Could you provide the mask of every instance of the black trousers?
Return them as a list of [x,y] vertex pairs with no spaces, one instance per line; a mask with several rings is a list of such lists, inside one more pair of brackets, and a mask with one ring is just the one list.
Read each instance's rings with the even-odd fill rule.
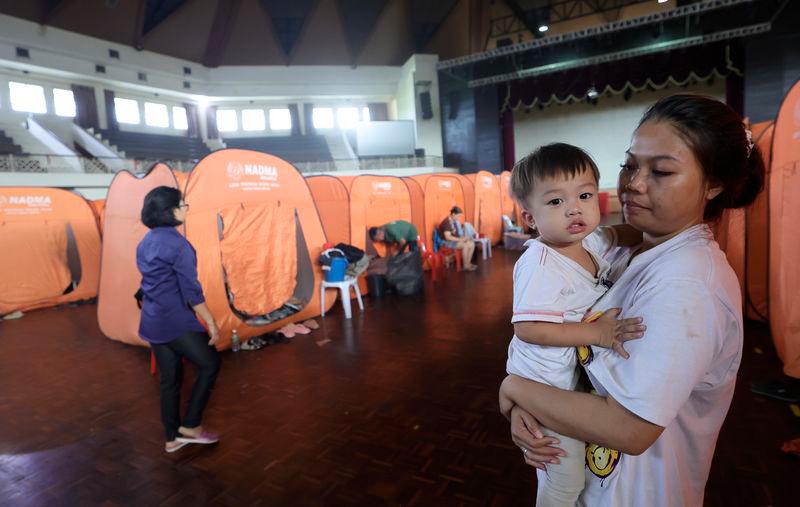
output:
[[[151,344],[156,358],[160,377],[160,394],[161,416],[165,431],[167,441],[173,441],[178,435],[178,427],[183,426],[191,428],[201,425],[203,411],[207,404],[220,368],[220,360],[216,349],[208,344],[210,337],[204,332],[188,332],[178,338],[165,344]],[[185,417],[180,421],[180,394],[183,378],[183,357],[197,366],[198,371],[197,378],[192,389]]]

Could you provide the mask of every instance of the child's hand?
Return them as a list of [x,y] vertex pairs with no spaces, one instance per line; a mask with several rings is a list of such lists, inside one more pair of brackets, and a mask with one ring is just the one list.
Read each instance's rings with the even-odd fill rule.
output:
[[613,308],[608,310],[592,324],[597,326],[598,339],[596,345],[602,347],[612,349],[627,360],[630,356],[624,348],[624,343],[630,340],[639,339],[643,337],[646,326],[642,324],[642,318],[638,317],[634,318],[618,319],[617,318],[621,312],[621,308]]

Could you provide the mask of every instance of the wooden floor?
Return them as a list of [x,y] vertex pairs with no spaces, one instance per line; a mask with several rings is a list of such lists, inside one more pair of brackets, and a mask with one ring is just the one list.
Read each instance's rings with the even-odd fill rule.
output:
[[[223,440],[215,446],[190,446],[173,455],[165,454],[159,417],[157,380],[148,374],[149,352],[106,340],[97,329],[94,305],[34,311],[18,321],[0,322],[0,505],[369,505],[533,505],[534,477],[509,439],[508,425],[497,412],[496,391],[504,373],[507,344],[511,335],[511,269],[518,254],[496,249],[494,258],[474,273],[450,273],[444,283],[428,283],[424,295],[412,298],[366,298],[366,310],[345,321],[338,305],[324,320],[320,331],[254,352],[225,353],[221,373],[206,416],[205,425],[220,432]],[[778,375],[779,365],[765,330],[757,325],[748,326],[745,355],[733,406],[721,435],[707,493],[707,506],[796,505],[800,462],[780,456],[780,441],[800,435],[800,426],[786,404],[757,397],[748,391],[749,380]]]

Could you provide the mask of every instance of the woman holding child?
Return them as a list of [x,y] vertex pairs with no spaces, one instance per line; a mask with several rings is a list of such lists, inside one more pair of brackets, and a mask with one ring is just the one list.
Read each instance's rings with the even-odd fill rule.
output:
[[[511,421],[512,440],[521,450],[527,463],[541,470],[557,467],[564,452],[557,437],[544,436],[540,426],[587,444],[585,481],[577,503],[590,506],[701,505],[719,430],[729,408],[741,358],[743,326],[739,283],[705,223],[718,219],[724,209],[743,207],[753,201],[763,185],[764,166],[740,118],[729,106],[711,98],[682,94],[660,100],[645,113],[634,135],[619,177],[618,193],[627,223],[642,234],[639,245],[624,248],[621,235],[607,232],[592,234],[583,244],[594,246],[593,254],[577,252],[576,263],[598,278],[605,277],[614,285],[590,308],[589,317],[605,312],[615,317],[619,307],[623,318],[615,328],[608,315],[597,325],[610,333],[590,330],[593,324],[577,324],[587,345],[578,356],[597,394],[581,392],[512,374],[504,380],[500,393],[501,410]],[[563,206],[562,214],[569,215],[568,233],[591,233],[589,221],[580,219],[584,208]],[[621,343],[633,337],[639,317],[647,327],[643,338]],[[539,330],[533,344],[558,335],[557,329]],[[527,220],[532,221],[531,203],[524,202]],[[557,200],[549,206],[566,204]]]

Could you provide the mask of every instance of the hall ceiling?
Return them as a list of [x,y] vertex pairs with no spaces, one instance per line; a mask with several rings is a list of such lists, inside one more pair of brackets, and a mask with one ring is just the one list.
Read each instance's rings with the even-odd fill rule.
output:
[[69,31],[214,67],[222,65],[402,65],[414,52],[438,52],[431,42],[462,0],[34,0],[27,1],[0,0],[0,13]]

